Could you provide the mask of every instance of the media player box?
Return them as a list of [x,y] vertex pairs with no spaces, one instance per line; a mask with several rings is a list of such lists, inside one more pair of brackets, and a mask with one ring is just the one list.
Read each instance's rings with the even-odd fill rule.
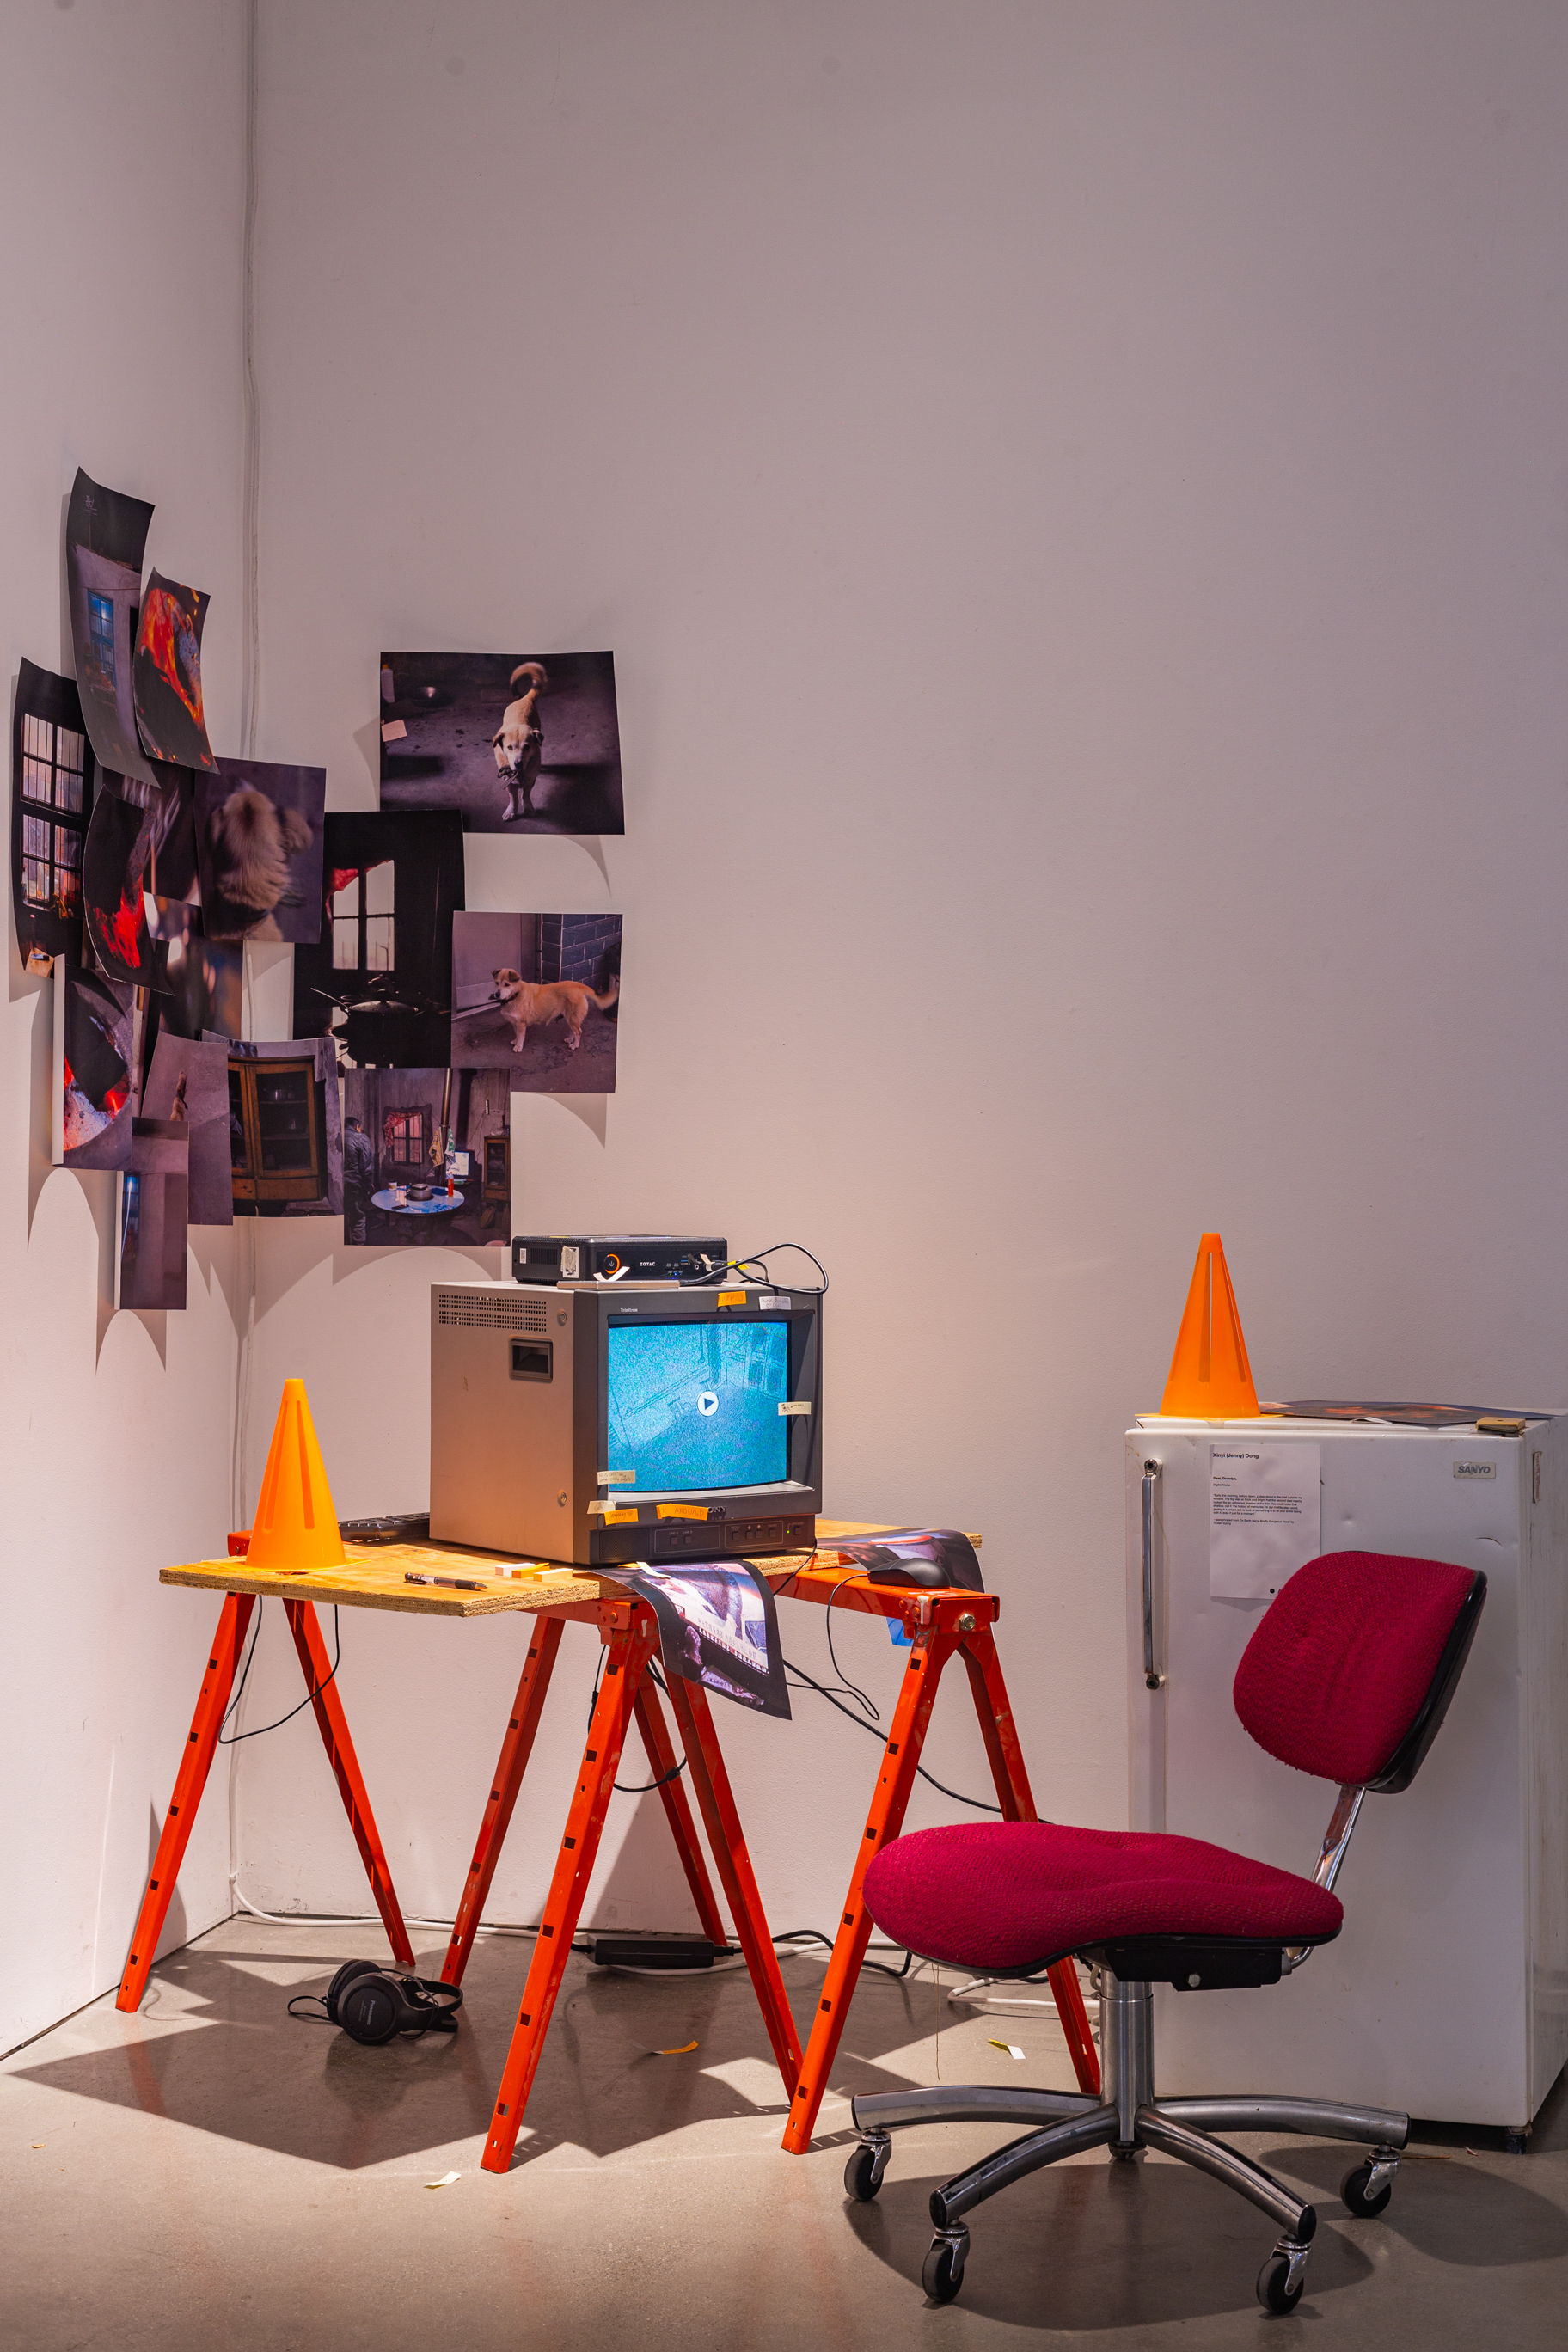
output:
[[698,1279],[726,1265],[729,1247],[723,1237],[668,1235],[524,1235],[512,1240],[512,1276],[515,1282],[542,1283],[584,1280],[623,1273],[626,1280]]

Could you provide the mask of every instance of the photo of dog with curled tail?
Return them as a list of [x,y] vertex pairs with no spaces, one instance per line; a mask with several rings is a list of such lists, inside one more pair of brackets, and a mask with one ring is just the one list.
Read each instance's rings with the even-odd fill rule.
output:
[[384,812],[453,809],[460,813],[465,832],[588,835],[624,833],[620,744],[614,654],[606,651],[483,654],[391,651],[381,655],[378,724],[381,807]]
[[507,814],[513,820],[531,814],[531,793],[540,772],[542,748],[542,732],[538,712],[539,698],[548,688],[548,675],[542,664],[531,661],[519,665],[510,676],[510,686],[524,689],[507,708],[500,728],[492,740],[495,761],[508,803]]
[[617,915],[459,913],[453,917],[453,1002],[451,1058],[453,1067],[505,1069],[513,1091],[607,1093],[615,1091],[621,988],[621,918]]
[[197,780],[196,832],[205,936],[210,940],[311,942],[320,940],[322,916],[322,834],[326,772],[268,762],[224,761],[218,774]]

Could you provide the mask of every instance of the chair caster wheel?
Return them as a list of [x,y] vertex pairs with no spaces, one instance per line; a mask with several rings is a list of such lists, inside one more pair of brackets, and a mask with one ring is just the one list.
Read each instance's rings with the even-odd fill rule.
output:
[[844,2179],[846,2194],[858,2202],[868,2202],[875,2199],[882,2184],[891,2150],[890,2138],[885,2135],[868,2141],[863,2141],[851,2151],[846,2166]]
[[1383,2178],[1377,2185],[1373,2185],[1374,2173],[1377,2169],[1372,2162],[1366,2161],[1352,2168],[1344,2177],[1340,2187],[1341,2198],[1348,2212],[1358,2218],[1372,2219],[1381,2215],[1389,2205],[1394,2182],[1391,2178]]
[[1275,2314],[1285,2315],[1294,2312],[1304,2293],[1304,2275],[1308,2249],[1307,2244],[1281,2239],[1263,2265],[1257,2279],[1257,2299],[1264,2308]]
[[968,2230],[961,2227],[940,2233],[934,2238],[922,2267],[921,2283],[925,2294],[933,2302],[942,2304],[952,2301],[961,2287],[970,2241]]

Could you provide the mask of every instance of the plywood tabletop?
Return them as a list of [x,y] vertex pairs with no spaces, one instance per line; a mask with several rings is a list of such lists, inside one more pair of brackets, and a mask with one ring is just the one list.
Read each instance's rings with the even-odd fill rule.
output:
[[[626,1590],[607,1572],[435,1543],[367,1546],[346,1543],[347,1565],[307,1570],[269,1570],[232,1556],[161,1570],[160,1580],[168,1585],[458,1618],[574,1605],[584,1607],[626,1597]],[[892,1531],[884,1525],[818,1519],[816,1564],[828,1566],[837,1558],[833,1541]],[[746,1561],[773,1583],[787,1582],[814,1555],[801,1551]],[[410,1574],[459,1578],[481,1584],[477,1591],[406,1581]]]

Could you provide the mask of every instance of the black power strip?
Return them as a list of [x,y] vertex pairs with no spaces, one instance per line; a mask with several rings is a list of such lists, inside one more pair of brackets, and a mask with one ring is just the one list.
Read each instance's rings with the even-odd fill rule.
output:
[[725,1948],[700,1936],[649,1931],[626,1931],[615,1934],[595,1933],[587,1940],[588,1956],[595,1966],[655,1969],[687,1969],[710,1968]]

